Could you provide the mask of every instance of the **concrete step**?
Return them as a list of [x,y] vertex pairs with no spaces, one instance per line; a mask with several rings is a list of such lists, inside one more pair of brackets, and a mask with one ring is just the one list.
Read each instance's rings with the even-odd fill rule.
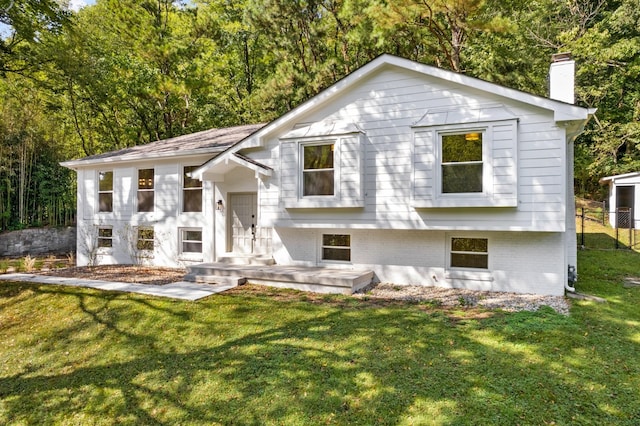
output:
[[197,283],[202,284],[216,284],[231,285],[236,286],[245,284],[247,280],[245,277],[237,276],[204,275],[202,274],[190,273],[184,276],[184,281]]
[[191,265],[187,267],[188,274],[184,279],[188,281],[207,282],[219,282],[224,279],[236,280],[242,278],[253,284],[260,284],[323,293],[335,293],[350,294],[370,284],[374,276],[373,271],[362,271],[317,267],[291,266],[277,265],[273,266],[251,265],[239,265],[219,263]]
[[228,264],[233,265],[262,265],[266,266],[275,264],[274,260],[271,256],[258,254],[241,254],[229,253],[218,257],[218,263]]

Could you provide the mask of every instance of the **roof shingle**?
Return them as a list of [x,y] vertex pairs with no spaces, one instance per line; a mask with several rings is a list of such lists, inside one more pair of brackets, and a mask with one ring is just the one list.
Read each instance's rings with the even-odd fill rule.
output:
[[157,141],[146,144],[90,156],[68,162],[66,164],[80,165],[84,163],[91,163],[97,160],[122,161],[144,157],[147,158],[162,157],[183,152],[201,151],[205,153],[220,153],[230,146],[244,139],[266,124],[258,124],[244,125],[225,128],[216,128],[194,133]]

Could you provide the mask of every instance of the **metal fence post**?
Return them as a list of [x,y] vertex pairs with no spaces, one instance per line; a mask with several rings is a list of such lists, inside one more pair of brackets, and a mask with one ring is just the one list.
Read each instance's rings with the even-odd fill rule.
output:
[[585,239],[584,224],[584,220],[585,216],[584,207],[582,207],[581,210],[581,246],[584,250],[585,244]]
[[615,243],[615,248],[618,249],[619,249],[619,219],[620,221],[619,214],[619,210],[620,209],[616,208],[616,216],[615,227],[616,231],[615,236],[616,234]]
[[630,208],[629,211],[629,249],[632,250],[633,246],[632,236],[633,234],[634,223],[633,208]]

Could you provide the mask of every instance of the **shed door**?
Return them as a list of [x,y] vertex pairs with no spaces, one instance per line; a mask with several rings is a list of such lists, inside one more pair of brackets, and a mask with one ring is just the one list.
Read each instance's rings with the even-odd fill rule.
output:
[[634,201],[634,186],[616,186],[616,211],[617,227],[622,228],[630,228],[634,222],[632,215],[635,216],[635,212],[633,211]]

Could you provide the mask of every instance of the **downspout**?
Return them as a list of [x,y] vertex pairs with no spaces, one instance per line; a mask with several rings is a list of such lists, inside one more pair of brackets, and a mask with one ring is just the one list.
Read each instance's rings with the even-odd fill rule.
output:
[[572,293],[575,293],[576,291],[575,287],[574,287],[569,284],[574,284],[577,280],[577,275],[575,266],[569,265],[568,266],[568,278],[565,284],[564,289]]

